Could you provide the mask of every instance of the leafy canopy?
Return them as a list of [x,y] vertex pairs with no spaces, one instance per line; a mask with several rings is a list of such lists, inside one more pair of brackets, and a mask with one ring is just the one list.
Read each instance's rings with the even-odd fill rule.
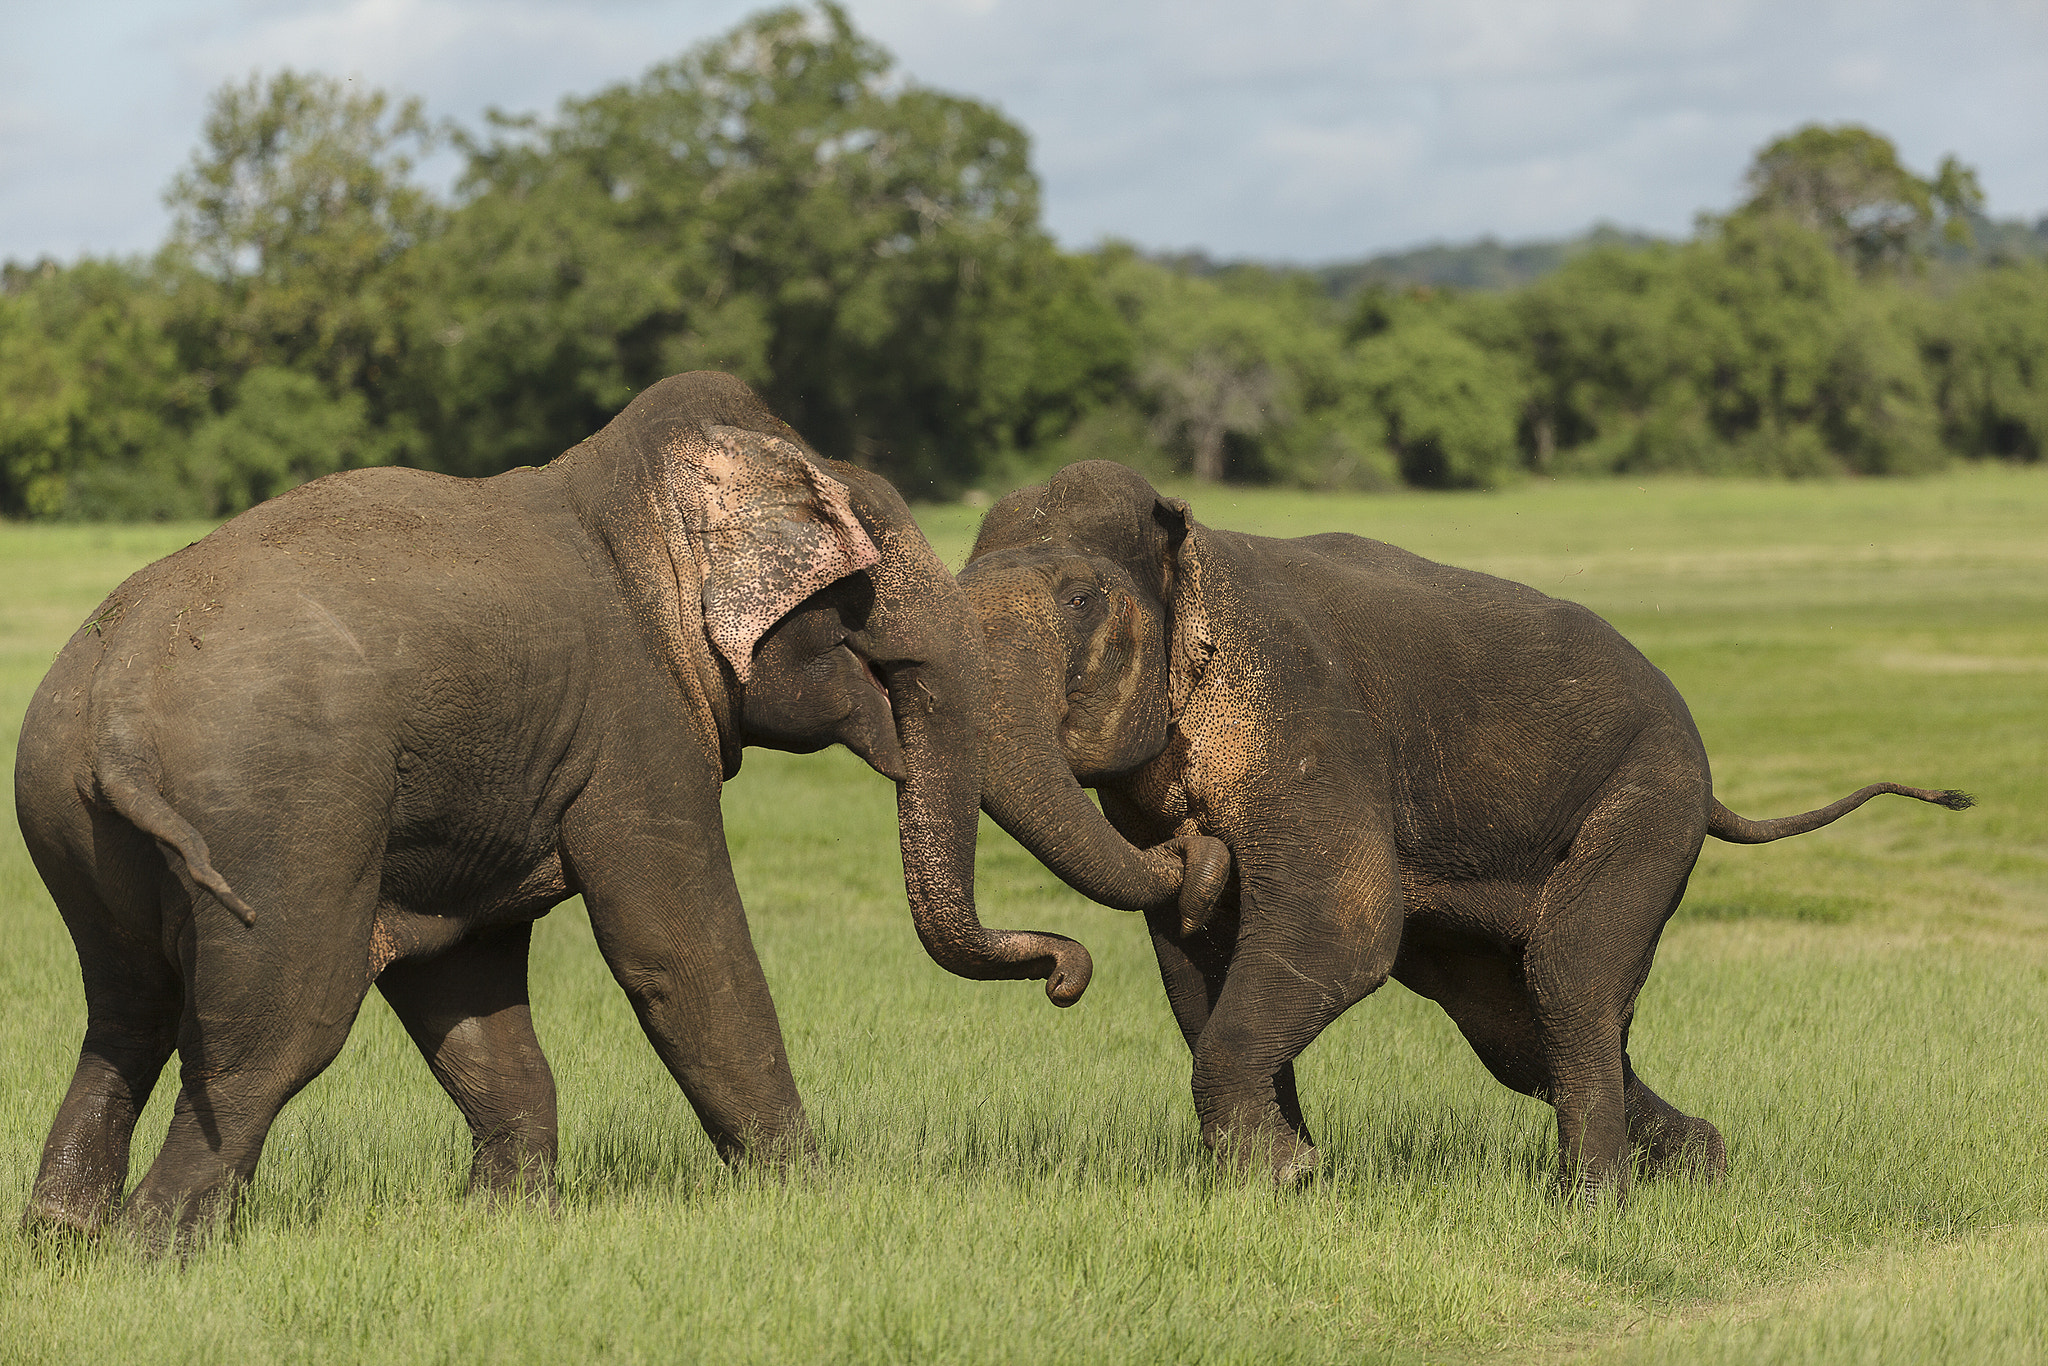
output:
[[335,385],[355,384],[399,349],[393,318],[409,251],[435,234],[443,212],[430,194],[410,179],[418,160],[435,142],[417,99],[395,104],[381,91],[359,90],[350,82],[289,71],[222,87],[211,99],[200,148],[165,196],[175,215],[170,248],[215,287],[216,343],[232,365],[280,363],[309,369]]
[[1853,123],[1832,128],[1811,123],[1771,142],[1759,151],[1744,180],[1751,195],[1737,212],[1752,216],[1780,214],[1825,236],[1843,256],[1865,271],[1910,264],[1924,255],[1938,222],[1949,240],[1967,241],[1970,215],[1980,213],[1985,201],[1975,173],[1952,156],[1944,157],[1933,180],[1923,179],[1902,166],[1891,140]]
[[1023,132],[986,104],[920,88],[895,77],[889,55],[857,33],[838,5],[768,11],[633,82],[565,103],[554,120],[496,118],[490,141],[471,143],[465,202],[435,254],[440,312],[430,327],[446,349],[451,407],[440,430],[468,447],[457,463],[482,470],[509,454],[544,459],[592,428],[639,388],[677,370],[715,366],[745,377],[824,452],[874,465],[916,490],[971,475],[973,453],[1029,442],[1061,426],[1126,363],[1123,331],[1038,227],[1038,189]]

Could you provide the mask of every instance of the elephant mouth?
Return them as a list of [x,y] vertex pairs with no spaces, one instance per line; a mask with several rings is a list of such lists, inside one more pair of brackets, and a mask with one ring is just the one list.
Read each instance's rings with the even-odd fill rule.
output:
[[874,690],[879,706],[878,714],[867,705],[855,703],[855,713],[866,718],[858,734],[844,739],[847,746],[879,773],[900,785],[907,780],[908,775],[894,702],[885,675],[847,641],[840,646],[854,662],[861,676]]
[[886,699],[888,695],[888,688],[877,674],[868,660],[848,647],[848,653],[852,655],[860,669],[862,675],[871,686]]

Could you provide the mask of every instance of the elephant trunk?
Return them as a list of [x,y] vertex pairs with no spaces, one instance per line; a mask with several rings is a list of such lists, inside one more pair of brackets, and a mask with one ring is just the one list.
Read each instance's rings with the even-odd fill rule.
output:
[[903,777],[898,784],[899,831],[907,898],[919,939],[936,964],[971,980],[1045,979],[1048,998],[1061,1007],[1079,1000],[1093,971],[1086,947],[1064,936],[1039,932],[994,930],[982,926],[974,902],[974,877],[985,755],[988,679],[979,626],[959,586],[916,530],[916,523],[893,489],[861,470],[834,465],[834,472],[855,488],[882,559],[871,570],[876,589],[876,611],[848,642],[879,676],[889,696],[902,756]]
[[[1025,631],[1023,641],[988,640],[993,700],[989,761],[982,800],[989,815],[1070,887],[1093,900],[1119,910],[1148,911],[1174,905],[1183,893],[1185,842],[1175,841],[1143,850],[1135,848],[1108,821],[1080,785],[1059,746],[1061,666],[1066,656],[1056,643],[1056,627]],[[1205,900],[1213,903],[1223,872],[1214,874],[1215,886],[1202,889]]]
[[919,938],[932,959],[951,973],[974,980],[1045,979],[1047,996],[1059,1007],[1079,1000],[1093,969],[1085,946],[1057,934],[987,929],[978,919],[973,896],[976,839],[981,799],[980,718],[964,704],[963,690],[979,705],[982,691],[926,685],[921,668],[891,670],[887,682],[903,746],[906,779],[898,787],[899,828],[907,896]]

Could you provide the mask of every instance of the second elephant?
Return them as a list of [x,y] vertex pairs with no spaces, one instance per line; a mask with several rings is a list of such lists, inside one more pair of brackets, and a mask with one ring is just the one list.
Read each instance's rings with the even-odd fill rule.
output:
[[[991,509],[960,581],[984,623],[994,707],[984,809],[1073,888],[1106,905],[1145,912],[1172,1008],[1193,1055],[1193,1090],[1205,1141],[1268,1160],[1281,1181],[1306,1173],[1317,1160],[1296,1092],[1292,1060],[1336,1017],[1391,976],[1442,1005],[1498,1081],[1555,1107],[1563,1188],[1583,1198],[1626,1191],[1635,1149],[1648,1169],[1718,1174],[1726,1161],[1719,1131],[1659,1098],[1634,1071],[1627,1048],[1637,995],[1706,836],[1755,843],[1817,828],[1883,790],[1961,808],[1964,795],[1877,784],[1820,811],[1763,823],[1736,816],[1715,800],[1701,738],[1672,683],[1593,612],[1531,589],[1343,533],[1279,540],[1210,529],[1123,466],[1087,461]],[[1206,836],[1227,844],[1236,874],[1213,916],[1174,900],[1176,864],[1156,847],[1171,839],[1192,850]],[[1215,866],[1188,855],[1189,886],[1216,876]]]

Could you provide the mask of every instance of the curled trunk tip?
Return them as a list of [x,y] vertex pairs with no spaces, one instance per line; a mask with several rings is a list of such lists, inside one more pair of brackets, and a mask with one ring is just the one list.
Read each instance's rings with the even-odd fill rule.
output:
[[1092,977],[1092,958],[1086,948],[1078,942],[1059,936],[1046,934],[1038,937],[1052,942],[1053,968],[1045,979],[1045,989],[1049,1000],[1057,1007],[1065,1008],[1077,1002],[1085,991]]
[[993,930],[968,925],[957,919],[943,925],[921,916],[917,922],[920,938],[932,959],[947,971],[971,980],[1045,980],[1048,999],[1061,1008],[1078,1002],[1092,978],[1092,958],[1085,946],[1065,936],[1045,932]]

